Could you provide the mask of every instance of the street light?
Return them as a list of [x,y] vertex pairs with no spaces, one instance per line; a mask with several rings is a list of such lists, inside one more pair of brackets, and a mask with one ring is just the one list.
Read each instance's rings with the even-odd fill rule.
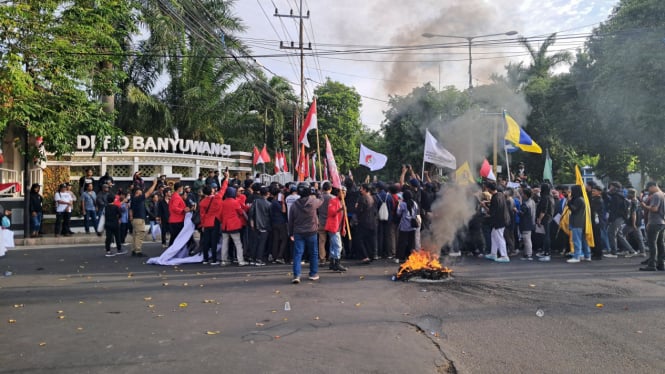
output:
[[423,33],[422,36],[426,38],[442,37],[447,38],[454,38],[463,39],[467,40],[468,44],[469,66],[468,65],[469,86],[469,90],[472,90],[473,86],[472,81],[472,43],[474,39],[489,37],[494,36],[510,36],[518,34],[518,32],[513,30],[503,33],[488,34],[484,35],[471,36],[467,36],[447,35],[443,34]]

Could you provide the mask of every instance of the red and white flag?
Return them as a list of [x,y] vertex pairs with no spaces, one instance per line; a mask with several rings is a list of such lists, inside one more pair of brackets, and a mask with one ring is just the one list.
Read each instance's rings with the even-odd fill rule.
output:
[[323,162],[324,163],[323,168],[323,180],[330,180],[329,175],[328,164],[327,159],[328,158],[324,157]]
[[337,188],[341,188],[341,182],[340,177],[336,163],[331,145],[329,140],[326,135],[326,157],[327,165],[329,169],[329,173],[332,178],[331,183],[333,187]]
[[493,172],[492,168],[487,159],[484,159],[480,169],[480,176],[489,180],[497,181],[496,180],[496,178]]
[[301,144],[301,149],[298,158],[296,166],[298,174],[298,181],[304,181],[309,175],[309,167],[308,158],[306,153],[304,144]]
[[274,164],[274,170],[275,174],[279,173],[281,170],[281,157],[279,152],[277,151],[275,151]]
[[317,113],[316,102],[316,98],[314,98],[312,105],[311,105],[300,133],[299,138],[299,144],[304,144],[308,149],[310,146],[307,136],[308,132],[314,129],[318,129]]
[[311,160],[311,170],[310,175],[312,179],[313,180],[317,180],[316,167],[316,163],[317,155],[316,153],[312,153]]
[[265,144],[260,154],[260,156],[264,163],[270,162],[271,160]]
[[256,146],[254,146],[253,151],[253,165],[262,164],[264,163],[264,161],[261,156]]
[[281,153],[281,158],[282,166],[281,164],[282,169],[284,172],[288,172],[289,170],[287,161],[286,156],[283,150]]

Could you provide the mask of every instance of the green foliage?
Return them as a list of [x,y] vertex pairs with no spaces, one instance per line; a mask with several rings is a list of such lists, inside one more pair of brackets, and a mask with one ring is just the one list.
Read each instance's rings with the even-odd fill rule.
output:
[[119,135],[118,131],[112,126],[114,114],[105,112],[96,97],[112,94],[118,90],[117,82],[125,75],[120,69],[108,68],[119,64],[120,41],[132,31],[124,22],[131,19],[131,9],[126,1],[98,1],[98,7],[90,7],[87,1],[33,1],[14,2],[0,8],[0,100],[3,104],[0,108],[0,131],[7,126],[24,127],[31,136],[44,136],[46,149],[58,155],[69,153],[74,150],[76,134],[96,134],[100,140],[104,135]]
[[386,113],[386,120],[381,128],[384,134],[384,147],[380,148],[388,155],[387,171],[394,180],[400,174],[402,164],[411,164],[415,169],[419,170],[423,160],[425,129],[429,127],[435,127],[442,123],[449,122],[465,113],[470,107],[469,96],[453,87],[448,87],[441,91],[437,91],[430,83],[414,89],[407,96],[391,96],[389,107]]

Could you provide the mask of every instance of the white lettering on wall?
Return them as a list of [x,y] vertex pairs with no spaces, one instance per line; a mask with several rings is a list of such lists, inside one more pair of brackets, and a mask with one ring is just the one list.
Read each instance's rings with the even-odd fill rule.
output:
[[[130,149],[133,151],[182,153],[188,153],[213,156],[229,156],[231,151],[231,147],[225,144],[211,143],[203,141],[167,138],[158,137],[156,140],[152,137],[133,136],[133,137],[122,136],[117,138],[116,145],[118,150],[125,151]],[[76,147],[77,151],[91,151],[95,149],[96,136],[78,135],[76,141]],[[113,141],[110,136],[105,136],[101,145],[101,151],[110,151]]]

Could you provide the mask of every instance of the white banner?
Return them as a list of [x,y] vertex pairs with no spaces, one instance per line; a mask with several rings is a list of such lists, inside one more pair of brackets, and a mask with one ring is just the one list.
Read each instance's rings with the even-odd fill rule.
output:
[[453,169],[453,170],[457,169],[456,160],[454,156],[448,151],[439,144],[438,142],[431,134],[427,129],[426,131],[426,137],[424,151],[424,161],[437,165],[439,167]]

